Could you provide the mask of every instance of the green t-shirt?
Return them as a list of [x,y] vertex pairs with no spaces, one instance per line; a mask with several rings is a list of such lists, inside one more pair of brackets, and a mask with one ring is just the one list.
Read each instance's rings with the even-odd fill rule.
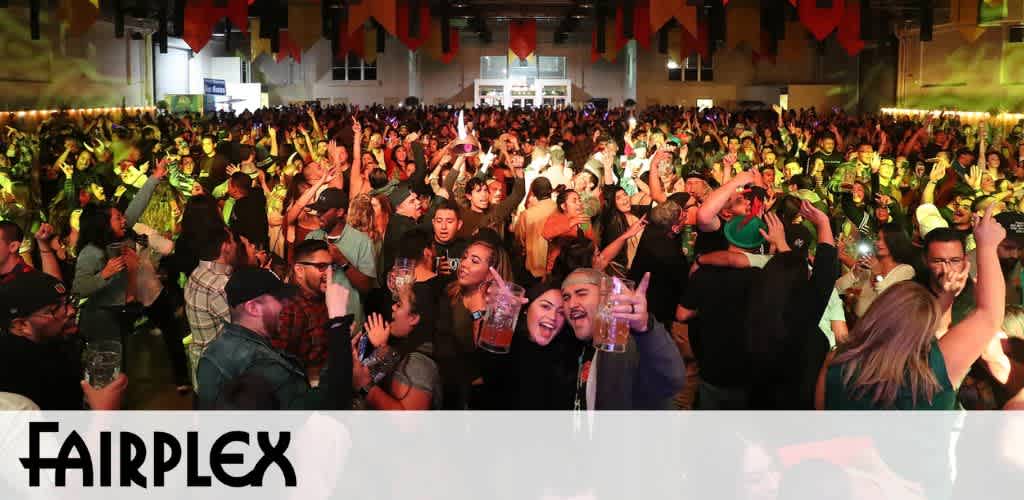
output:
[[[329,239],[324,230],[316,230],[311,232],[306,236],[307,240],[311,239],[324,240],[338,248],[354,269],[367,276],[373,277],[377,276],[375,259],[372,240],[369,236],[347,224],[338,239],[334,240]],[[347,312],[354,315],[354,331],[360,331],[365,320],[359,291],[353,286],[344,272],[336,271],[333,275],[335,282],[344,286],[350,290]]]

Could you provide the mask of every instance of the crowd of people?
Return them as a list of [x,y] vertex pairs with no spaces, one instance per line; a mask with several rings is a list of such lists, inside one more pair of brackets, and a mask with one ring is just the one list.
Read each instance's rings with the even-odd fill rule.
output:
[[[961,122],[953,112],[919,117],[780,109],[731,113],[720,108],[521,109],[310,105],[201,115],[119,111],[88,115],[59,112],[36,124],[10,122],[0,137],[0,390],[43,409],[119,409],[134,370],[131,337],[141,330],[160,331],[177,390],[201,409],[754,409],[758,410],[1024,408],[1024,309],[1020,249],[1024,244],[1024,139],[1021,126]],[[526,290],[508,354],[497,354],[478,347],[494,289],[515,282]],[[124,347],[119,376],[99,387],[82,379],[90,344],[114,340]],[[595,348],[594,339],[612,320],[629,324],[624,353]],[[604,284],[626,285],[609,297]]]

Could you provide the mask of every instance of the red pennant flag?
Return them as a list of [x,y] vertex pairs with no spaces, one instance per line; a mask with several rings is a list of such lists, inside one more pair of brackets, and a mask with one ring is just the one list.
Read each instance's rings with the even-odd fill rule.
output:
[[431,26],[430,8],[428,2],[420,2],[418,10],[418,17],[419,27],[416,39],[409,36],[409,27],[410,15],[408,2],[403,1],[398,4],[396,12],[396,25],[397,37],[410,50],[415,51],[421,47],[429,38]]
[[219,17],[215,17],[219,10],[214,8],[211,0],[190,0],[186,3],[184,15],[183,39],[190,48],[197,54],[211,40],[214,24]]
[[698,32],[696,38],[685,29],[680,30],[681,34],[681,55],[684,59],[695,53],[700,54],[704,59],[708,58],[710,53],[709,46],[709,41],[708,26],[706,21],[702,20],[698,22],[697,31]]
[[460,48],[459,33],[457,29],[453,27],[450,27],[449,45],[449,52],[442,52],[441,57],[441,61],[446,64],[452,62],[458,53]]
[[252,0],[228,0],[222,17],[227,17],[233,26],[239,28],[243,33],[247,33],[248,27],[248,7]]
[[278,30],[279,50],[275,55],[274,53],[275,62],[279,62],[290,55],[294,61],[298,63],[301,63],[302,52],[300,47],[291,40],[286,30]]
[[797,7],[800,21],[804,24],[816,39],[820,41],[827,37],[831,32],[837,28],[841,21],[845,10],[844,0],[833,0],[831,8],[817,8],[815,0],[803,0],[798,3]]
[[521,20],[509,22],[509,48],[519,59],[524,60],[528,58],[536,49],[537,41],[537,29],[536,20]]
[[651,36],[650,7],[649,0],[636,0],[633,19],[633,29],[634,37],[637,41],[639,46],[645,49],[649,49],[651,45]]
[[854,57],[864,48],[865,44],[861,38],[860,29],[860,1],[856,0],[847,0],[845,8],[845,14],[838,28],[837,39],[849,56]]
[[349,52],[357,56],[361,59],[365,59],[365,32],[364,34],[365,26],[361,25],[347,35],[346,46],[348,48]]
[[616,52],[617,52],[624,48],[628,42],[628,40],[625,36],[624,25],[624,14],[622,5],[616,8],[615,27],[615,32]]

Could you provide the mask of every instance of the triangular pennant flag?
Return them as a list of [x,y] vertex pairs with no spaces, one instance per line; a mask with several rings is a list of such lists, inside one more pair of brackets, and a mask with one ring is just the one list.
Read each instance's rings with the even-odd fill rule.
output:
[[320,28],[322,21],[321,7],[318,0],[293,0],[288,5],[288,31],[290,40],[303,50],[308,50],[322,37]]
[[695,53],[699,54],[706,59],[710,57],[709,32],[707,21],[701,21],[696,28],[697,33],[696,36],[685,30],[681,30],[680,38],[682,57],[686,58]]
[[597,35],[597,26],[592,33],[591,62],[595,62],[599,59],[604,59],[609,62],[614,62],[617,58],[618,53],[625,45],[625,41],[621,34],[621,30],[617,30],[617,26],[621,26],[621,17],[618,22],[613,21],[605,23],[605,48],[604,52],[598,52]]
[[196,53],[200,52],[211,39],[214,25],[217,19],[217,9],[213,8],[212,0],[188,0],[185,6],[184,14],[183,39],[190,48]]
[[536,20],[514,20],[509,23],[509,49],[521,60],[525,60],[536,50],[537,40],[537,27]]
[[251,3],[251,0],[227,0],[227,4],[224,10],[224,17],[228,18],[232,25],[238,28],[244,33],[248,30],[248,8]]
[[372,17],[391,34],[399,37],[399,30],[397,27],[397,7],[396,0],[351,0],[348,5],[348,12],[347,31],[350,33],[362,25],[371,17]]
[[636,0],[634,9],[633,20],[633,30],[634,38],[642,49],[649,49],[651,45],[651,36],[652,34],[649,17],[650,11],[649,0]]
[[865,46],[860,34],[861,20],[860,12],[861,8],[860,2],[865,0],[847,0],[845,8],[846,11],[840,24],[837,33],[837,39],[848,55],[852,57],[857,55]]
[[263,53],[271,53],[271,45],[270,40],[259,36],[260,30],[260,22],[259,18],[254,18],[249,21],[250,45],[250,54],[251,60],[255,60]]
[[661,29],[674,15],[674,2],[680,2],[684,0],[650,0],[649,9],[649,19],[651,31],[655,32]]
[[459,31],[453,27],[449,27],[449,52],[442,52],[441,57],[441,61],[446,64],[451,63],[458,54],[460,47]]
[[279,30],[278,34],[279,44],[279,50],[277,54],[275,54],[275,61],[278,62],[289,56],[297,63],[301,63],[302,52],[298,45],[292,41],[288,31],[284,30]]
[[680,2],[675,9],[674,14],[675,19],[682,25],[682,27],[692,35],[696,36],[699,29],[698,24],[698,16],[697,7],[686,3],[686,0],[680,0]]
[[420,2],[417,12],[418,24],[418,32],[415,38],[409,36],[409,30],[410,14],[408,2],[403,1],[398,4],[396,12],[396,37],[410,50],[415,51],[421,47],[427,40],[430,34],[431,22],[429,4],[426,2]]
[[376,25],[371,24],[363,28],[363,60],[369,63],[375,63],[378,55],[377,38],[377,30]]
[[62,0],[58,12],[58,18],[67,25],[69,35],[75,37],[79,37],[86,33],[91,26],[95,23],[99,16],[98,0]]
[[818,8],[815,0],[802,0],[797,3],[798,14],[800,20],[817,40],[821,41],[834,31],[838,26],[845,11],[844,0],[832,0],[832,7]]
[[628,43],[629,39],[626,38],[625,33],[625,20],[623,8],[624,7],[620,6],[616,8],[616,13],[614,25],[614,29],[616,46],[616,52],[624,48]]
[[735,6],[726,10],[726,39],[728,48],[735,48],[741,44],[745,43],[754,50],[758,50],[760,45],[761,21],[761,12],[759,7],[741,7]]
[[435,19],[431,21],[429,36],[423,48],[428,56],[434,59],[445,63],[449,63],[453,60],[459,49],[458,30],[453,27],[449,27],[449,52],[443,52],[441,36],[441,24],[440,20]]
[[951,0],[951,22],[956,25],[958,30],[967,43],[974,43],[985,31],[984,27],[978,26],[980,9],[979,0]]

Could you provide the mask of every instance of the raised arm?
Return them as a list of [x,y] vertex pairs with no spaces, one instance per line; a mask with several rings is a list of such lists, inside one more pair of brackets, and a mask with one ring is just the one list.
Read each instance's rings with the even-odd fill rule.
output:
[[735,192],[741,187],[745,185],[756,181],[759,176],[753,169],[738,174],[723,185],[710,193],[705,201],[698,210],[697,219],[698,226],[701,231],[708,232],[716,231],[722,226],[718,214],[727,204]]
[[649,169],[649,179],[650,195],[652,200],[658,203],[665,203],[667,196],[663,187],[659,172],[660,163],[671,157],[666,151],[660,149],[655,153],[651,159]]
[[938,341],[950,380],[956,387],[963,380],[972,365],[976,361],[1002,325],[1005,306],[1005,284],[996,248],[1006,236],[1006,230],[992,218],[992,210],[995,204],[991,204],[985,215],[975,229],[974,234],[977,245],[977,256],[978,272],[976,286],[976,308],[962,321],[956,325]]
[[166,159],[159,162],[145,183],[135,195],[126,209],[124,214],[128,228],[134,226],[148,205],[157,186],[167,174]]
[[354,156],[349,170],[350,174],[349,177],[350,181],[349,186],[350,192],[353,196],[362,192],[364,187],[364,182],[362,174],[361,155],[361,147],[362,129],[360,124],[353,118],[353,123],[352,127],[353,135],[353,148]]

